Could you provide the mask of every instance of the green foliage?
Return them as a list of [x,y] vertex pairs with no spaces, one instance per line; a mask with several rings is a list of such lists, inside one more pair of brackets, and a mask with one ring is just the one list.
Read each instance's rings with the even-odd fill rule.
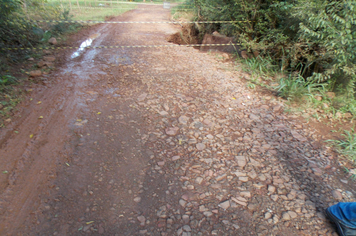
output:
[[272,58],[267,56],[266,57],[262,57],[258,56],[259,57],[255,57],[244,60],[241,60],[241,63],[245,64],[247,66],[248,70],[245,71],[251,73],[253,77],[257,76],[262,77],[265,79],[269,79],[269,77],[273,77],[276,73],[280,72],[277,65],[275,65]]
[[50,31],[47,31],[43,33],[42,37],[41,42],[48,42],[48,41],[51,37],[52,35]]
[[324,93],[325,91],[325,84],[318,84],[313,81],[314,80],[305,81],[305,79],[298,74],[294,77],[290,74],[288,78],[281,78],[277,87],[276,85],[276,90],[277,90],[280,96],[286,99],[296,101],[300,101],[307,96],[312,97],[313,97],[313,94],[318,93]]
[[356,134],[353,128],[351,131],[344,130],[344,133],[341,135],[345,138],[342,140],[327,140],[327,142],[331,142],[333,144],[337,147],[338,147],[339,152],[346,156],[347,157],[352,161],[355,162],[356,160]]
[[353,115],[356,116],[356,100],[353,98],[346,95],[348,94],[344,94],[344,95],[339,96],[332,100],[332,105],[339,111],[343,113],[345,113],[349,112]]
[[65,32],[68,27],[68,24],[58,23],[53,23],[49,24],[45,23],[36,23],[31,20],[65,20],[69,19],[68,11],[59,7],[47,4],[46,0],[27,0],[23,1],[11,0],[0,0],[0,48],[15,47],[31,47],[39,43],[46,42],[49,35],[53,36]]
[[2,86],[10,85],[13,84],[17,83],[17,78],[13,77],[15,76],[9,75],[4,75],[0,77],[0,90]]
[[23,18],[20,14],[22,12],[21,5],[21,1],[11,0],[0,0],[0,47],[5,47],[11,45],[23,45],[27,46],[31,44],[32,40],[28,40],[27,38],[30,38],[31,34],[29,33],[31,29],[31,24]]
[[350,176],[349,178],[353,181],[356,181],[356,174],[354,172],[354,168],[351,172],[347,167],[343,166],[343,168],[344,172]]
[[[303,94],[302,90],[312,84],[323,84],[323,88],[333,91],[339,91],[339,95],[345,94],[349,100],[354,100],[355,93],[356,71],[356,0],[332,0],[328,1],[320,0],[301,0],[289,1],[267,0],[262,1],[256,0],[192,0],[196,8],[196,18],[200,20],[216,20],[239,21],[232,24],[211,24],[203,25],[202,34],[209,33],[216,31],[226,35],[235,37],[241,43],[242,47],[250,52],[258,51],[261,57],[268,57],[272,59],[273,65],[277,65],[284,72],[294,75],[282,80],[280,93],[285,97],[291,98],[298,94]],[[298,89],[292,93],[292,88]]]
[[348,0],[340,1],[327,1],[313,0],[311,7],[305,0],[300,0],[300,6],[305,6],[298,12],[298,16],[302,17],[306,16],[306,20],[300,23],[300,35],[299,40],[307,43],[309,48],[320,48],[317,50],[312,50],[316,53],[308,61],[316,63],[323,68],[322,76],[331,83],[336,84],[343,84],[347,95],[353,97],[355,92],[354,88],[356,80],[356,57],[355,53],[356,49],[356,2]]
[[280,96],[286,99],[291,100],[299,100],[303,97],[308,94],[308,90],[307,85],[302,77],[298,76],[293,78],[294,77],[289,76],[289,78],[281,78],[279,82],[279,84],[276,88]]

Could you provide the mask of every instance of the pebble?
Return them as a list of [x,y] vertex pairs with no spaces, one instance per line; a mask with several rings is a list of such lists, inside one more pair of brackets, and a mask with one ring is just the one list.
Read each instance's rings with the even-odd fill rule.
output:
[[166,129],[166,134],[170,136],[174,136],[178,133],[179,129],[178,127],[171,127]]
[[206,211],[202,213],[205,215],[203,216],[209,217],[213,215],[214,214],[210,211]]
[[292,130],[291,133],[294,138],[301,142],[305,142],[308,140],[305,138],[296,131]]
[[205,144],[201,143],[197,143],[196,146],[197,150],[204,150],[206,148]]
[[276,202],[278,200],[279,196],[277,195],[271,195],[271,199]]
[[140,103],[141,102],[145,100],[148,94],[146,93],[142,93],[144,94],[139,95],[137,99]]
[[57,45],[57,41],[56,38],[52,37],[48,40],[49,43],[53,45]]
[[336,200],[340,200],[339,201],[343,199],[343,197],[340,191],[336,190],[334,190],[332,191],[332,195]]
[[242,205],[243,206],[247,206],[247,200],[246,200],[242,198],[237,198],[239,199],[232,197],[231,196],[231,200],[238,204]]
[[252,194],[251,196],[251,192],[247,191],[242,191],[244,192],[240,192],[240,195],[243,197],[251,198]]
[[30,71],[29,74],[31,77],[38,77],[42,75],[42,72],[39,70],[33,70],[35,71]]
[[181,199],[180,198],[179,203],[182,207],[185,207],[187,203],[185,200]]
[[172,161],[175,161],[180,159],[180,156],[173,156],[172,159]]
[[185,116],[180,116],[178,119],[179,123],[186,125],[188,122],[189,121],[189,117]]
[[146,221],[146,218],[145,217],[141,215],[142,216],[138,216],[137,218],[138,220],[141,224],[141,226],[144,226]]
[[166,111],[159,111],[158,113],[162,116],[166,116],[170,114]]
[[57,59],[53,56],[44,56],[43,59],[44,61],[49,62],[53,62]]
[[245,167],[246,165],[246,158],[243,156],[236,156],[235,159],[236,160],[239,167]]
[[201,177],[197,177],[195,180],[196,183],[200,185],[203,181],[204,179]]
[[184,225],[183,228],[183,230],[187,232],[191,232],[191,227],[188,225]]
[[298,214],[293,211],[288,211],[289,216],[290,214],[291,219],[293,219],[297,218]]
[[269,193],[272,194],[276,191],[276,187],[271,185],[269,185],[268,188]]
[[276,224],[279,222],[279,219],[277,215],[274,215],[273,218],[273,223]]
[[273,215],[269,212],[265,213],[265,217],[264,215],[265,219],[270,219],[272,216]]
[[134,200],[134,202],[139,203],[141,201],[141,197],[136,197],[132,200]]
[[230,207],[230,201],[228,200],[225,201],[220,203],[219,206],[220,207],[226,210],[227,209]]

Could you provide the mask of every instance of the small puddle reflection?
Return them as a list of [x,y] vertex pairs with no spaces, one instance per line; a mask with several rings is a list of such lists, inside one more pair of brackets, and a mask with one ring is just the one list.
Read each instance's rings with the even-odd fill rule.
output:
[[78,50],[71,55],[72,60],[73,59],[79,56],[83,52],[85,48],[90,46],[92,44],[93,40],[94,40],[102,34],[98,33],[96,34],[91,35],[88,39],[81,43],[81,44]]

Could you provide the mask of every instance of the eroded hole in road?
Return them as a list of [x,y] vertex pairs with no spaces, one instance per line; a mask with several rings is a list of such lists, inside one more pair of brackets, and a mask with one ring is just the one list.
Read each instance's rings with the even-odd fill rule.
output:
[[182,45],[191,44],[195,44],[199,43],[198,37],[199,33],[199,31],[195,26],[194,24],[184,24],[181,31],[178,32],[169,36],[167,40],[169,42],[176,44]]
[[193,47],[201,51],[206,52],[210,51],[217,52],[238,53],[241,57],[241,50],[239,45],[235,45],[237,44],[236,40],[232,37],[228,37],[219,33],[219,32],[215,31],[211,34],[205,34],[203,38],[199,38],[199,29],[193,24],[186,24],[182,26],[182,30],[174,34],[170,35],[167,39],[167,41],[172,43],[181,45],[196,44],[200,44],[204,45],[202,46]]
[[89,37],[89,38],[82,42],[78,50],[71,55],[72,60],[73,59],[79,56],[83,52],[85,48],[89,47],[95,39],[99,37],[102,34],[98,33],[96,34],[94,34]]

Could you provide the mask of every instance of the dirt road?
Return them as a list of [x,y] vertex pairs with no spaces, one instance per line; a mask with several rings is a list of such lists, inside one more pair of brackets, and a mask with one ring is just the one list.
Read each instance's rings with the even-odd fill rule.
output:
[[[231,61],[225,61],[226,55],[202,53],[194,48],[174,48],[98,49],[87,49],[76,55],[74,51],[66,52],[56,60],[61,62],[57,70],[44,77],[46,85],[34,87],[21,111],[1,133],[0,167],[2,172],[0,178],[0,235],[233,235],[336,235],[333,228],[324,218],[322,209],[338,201],[355,201],[352,190],[337,173],[334,163],[335,156],[327,149],[315,144],[317,138],[312,127],[283,112],[283,102],[270,95],[262,95],[246,87],[243,81],[245,74],[237,70]],[[179,30],[179,26],[164,24],[102,24],[78,34],[77,46],[90,37],[94,46],[107,45],[154,45],[169,44],[165,38]],[[166,21],[170,19],[169,11],[159,6],[143,6],[114,19],[118,21]]]

